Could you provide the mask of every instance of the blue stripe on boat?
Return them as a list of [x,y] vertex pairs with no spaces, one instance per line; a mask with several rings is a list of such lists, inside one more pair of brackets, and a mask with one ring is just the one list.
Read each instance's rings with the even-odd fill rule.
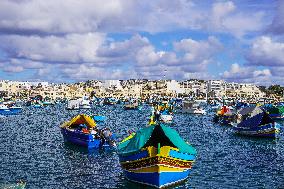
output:
[[193,155],[191,155],[175,151],[176,150],[170,150],[169,156],[171,156],[171,157],[180,159],[185,160],[195,160],[195,156]]
[[[235,130],[242,131],[261,131],[267,129],[274,128],[274,127],[273,123],[268,123],[270,124],[260,125],[262,126],[247,127],[234,127]],[[276,127],[277,129],[277,124]]]
[[124,171],[126,178],[132,181],[160,188],[160,187],[169,185],[174,184],[180,182],[184,180],[189,176],[190,172],[190,170],[185,170],[187,171],[179,172],[166,172],[156,173],[158,172],[152,173],[137,173],[126,171]]
[[284,115],[282,114],[269,114],[270,117],[275,120],[284,120]]

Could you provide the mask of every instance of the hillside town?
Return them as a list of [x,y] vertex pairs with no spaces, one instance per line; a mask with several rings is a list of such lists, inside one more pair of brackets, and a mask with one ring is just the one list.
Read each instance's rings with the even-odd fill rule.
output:
[[174,97],[186,97],[184,96],[193,97],[198,99],[211,98],[231,98],[254,99],[267,98],[280,99],[283,95],[280,90],[280,94],[267,90],[264,86],[260,87],[253,84],[228,82],[221,80],[212,80],[206,81],[193,79],[184,81],[168,80],[148,80],[144,79],[142,80],[132,79],[130,80],[107,80],[101,81],[93,80],[89,80],[85,82],[72,83],[63,83],[59,84],[44,82],[30,82],[2,80],[0,82],[0,97],[11,97],[23,99],[40,95],[44,98],[47,98],[52,100],[61,99],[69,99],[80,98],[85,96],[108,97],[128,97],[143,98],[152,95],[158,95]]

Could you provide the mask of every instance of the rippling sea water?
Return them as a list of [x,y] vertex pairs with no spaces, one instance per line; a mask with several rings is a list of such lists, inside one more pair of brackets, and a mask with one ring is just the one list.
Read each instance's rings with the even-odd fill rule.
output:
[[[141,111],[125,110],[120,105],[114,106],[96,107],[91,110],[67,111],[64,105],[58,105],[40,109],[24,108],[22,115],[0,118],[0,183],[12,183],[21,179],[27,182],[26,188],[122,188],[149,188],[145,186],[126,181],[119,164],[118,157],[115,151],[89,151],[64,143],[59,127],[61,123],[80,113],[97,113],[107,116],[107,122],[97,127],[109,126],[117,135],[119,139],[126,136],[129,129],[136,130],[145,126],[149,115],[149,109],[145,108]],[[198,156],[188,180],[175,188],[284,188],[284,145],[283,126],[279,139],[275,140],[244,137],[235,135],[230,127],[213,124],[211,120],[213,115],[201,116],[196,116],[185,114],[175,114],[173,126],[185,140],[189,141],[198,150]]]

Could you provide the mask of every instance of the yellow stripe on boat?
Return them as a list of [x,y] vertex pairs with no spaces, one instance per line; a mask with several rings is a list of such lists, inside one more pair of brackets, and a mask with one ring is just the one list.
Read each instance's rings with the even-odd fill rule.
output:
[[[178,149],[173,147],[168,146],[164,146],[160,148],[160,154],[158,155],[162,156],[166,157],[170,155],[169,154],[170,150],[179,151]],[[154,146],[150,146],[142,149],[140,150],[147,150],[149,155],[149,157],[153,157],[159,154],[157,154],[157,148],[153,147]]]
[[148,173],[159,172],[157,173],[166,172],[182,172],[188,170],[188,168],[183,168],[173,167],[162,165],[156,165],[154,166],[141,168],[135,169],[129,169],[128,171],[136,173]]
[[123,140],[119,143],[122,143],[129,140],[134,137],[135,133],[133,133],[131,134]]

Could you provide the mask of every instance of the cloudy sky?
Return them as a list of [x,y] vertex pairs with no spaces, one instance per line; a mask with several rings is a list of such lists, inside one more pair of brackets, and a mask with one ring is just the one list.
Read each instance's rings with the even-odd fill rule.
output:
[[181,80],[193,78],[204,79],[220,79],[238,82],[247,82],[265,85],[275,83],[284,85],[284,35],[284,0],[239,0],[233,1],[193,0],[109,0],[105,1],[94,0],[0,0],[0,79],[19,80],[43,80],[53,82],[67,82],[82,81],[90,79],[128,79],[132,78],[159,79],[163,78]]

